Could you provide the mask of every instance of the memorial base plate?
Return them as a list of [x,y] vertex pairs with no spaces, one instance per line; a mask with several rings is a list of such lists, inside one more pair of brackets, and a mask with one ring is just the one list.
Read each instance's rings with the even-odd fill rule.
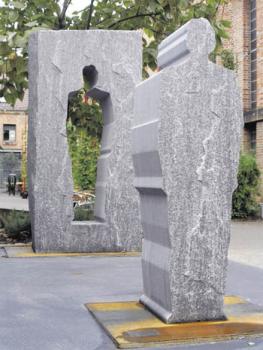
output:
[[135,301],[119,302],[90,303],[85,305],[97,321],[108,334],[119,349],[157,346],[170,344],[201,343],[232,340],[251,336],[256,337],[263,336],[263,307],[258,306],[236,296],[226,296],[224,309],[227,320],[223,321],[196,322],[192,323],[168,324],[164,323],[147,309],[140,303]]

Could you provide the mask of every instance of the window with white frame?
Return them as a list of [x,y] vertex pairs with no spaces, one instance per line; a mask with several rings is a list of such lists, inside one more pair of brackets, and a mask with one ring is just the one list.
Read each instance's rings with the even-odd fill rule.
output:
[[16,143],[16,125],[12,124],[4,124],[3,127],[3,139],[4,143],[11,144]]

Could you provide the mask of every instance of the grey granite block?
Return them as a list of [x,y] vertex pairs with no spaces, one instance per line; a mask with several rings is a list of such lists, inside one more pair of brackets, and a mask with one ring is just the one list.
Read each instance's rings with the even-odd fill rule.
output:
[[[36,251],[69,251],[140,250],[142,231],[139,216],[139,197],[133,185],[134,176],[131,151],[131,125],[133,117],[134,88],[141,80],[142,46],[140,33],[127,31],[44,31],[31,34],[29,46],[29,143],[28,152],[29,198],[33,235],[33,243]],[[71,162],[68,151],[66,128],[68,97],[71,92],[78,90],[83,86],[82,69],[93,64],[98,72],[98,78],[91,87],[89,95],[100,101],[103,110],[104,122],[101,151],[98,163],[95,211],[96,223],[72,223],[73,215],[72,199],[73,189]]]
[[133,127],[133,156],[135,171],[135,185],[140,194],[141,216],[144,234],[142,267],[143,271],[144,293],[140,300],[167,323],[221,319],[224,318],[223,305],[230,234],[231,202],[233,192],[237,185],[237,174],[241,132],[243,123],[241,99],[234,72],[228,70],[209,61],[208,56],[215,46],[215,36],[209,22],[204,19],[194,19],[164,40],[159,47],[158,61],[161,71],[136,87],[135,102],[135,121]]

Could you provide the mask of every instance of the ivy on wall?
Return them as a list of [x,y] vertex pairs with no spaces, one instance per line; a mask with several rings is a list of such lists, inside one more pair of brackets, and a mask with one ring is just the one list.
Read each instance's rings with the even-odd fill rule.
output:
[[68,121],[67,126],[68,143],[69,147],[69,152],[71,157],[72,165],[72,171],[74,186],[74,190],[87,190],[93,192],[95,188],[97,165],[97,161],[100,151],[100,142],[99,138],[95,136],[89,135],[85,129],[73,125],[71,121]]

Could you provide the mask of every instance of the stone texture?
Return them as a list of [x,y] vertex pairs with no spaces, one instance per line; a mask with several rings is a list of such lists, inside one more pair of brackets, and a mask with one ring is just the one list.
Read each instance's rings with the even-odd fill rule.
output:
[[236,178],[239,158],[240,139],[243,122],[241,100],[234,73],[209,61],[208,54],[213,50],[215,43],[214,33],[209,23],[204,18],[189,22],[161,43],[158,57],[160,72],[137,86],[135,96],[135,122],[133,128],[133,157],[135,169],[135,185],[140,194],[141,214],[144,236],[142,265],[143,269],[144,294],[140,300],[167,323],[220,319],[224,318],[223,307],[230,231],[231,203],[232,194],[237,184]]
[[[138,250],[141,246],[141,227],[139,217],[139,197],[133,186],[134,178],[131,151],[131,125],[133,117],[134,87],[141,81],[141,65],[142,59],[141,36],[140,32],[118,31],[100,31],[40,31],[31,35],[29,46],[29,142],[28,153],[29,197],[33,234],[33,243],[36,251],[109,251]],[[98,163],[98,171],[96,187],[95,222],[72,222],[73,216],[72,200],[73,186],[71,164],[68,152],[66,129],[67,106],[69,93],[80,89],[83,85],[82,71],[84,66],[94,65],[98,72],[98,80],[88,93],[101,102],[104,118],[104,124],[101,153]]]

